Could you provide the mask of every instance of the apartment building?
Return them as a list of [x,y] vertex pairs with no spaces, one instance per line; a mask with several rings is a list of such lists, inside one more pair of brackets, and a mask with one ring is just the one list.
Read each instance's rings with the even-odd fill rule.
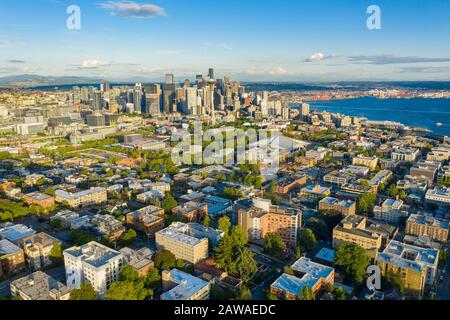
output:
[[393,151],[392,150],[391,156],[392,160],[399,161],[411,162],[415,162],[420,154],[420,149],[414,148],[398,148]]
[[138,274],[141,278],[145,278],[150,270],[154,267],[154,263],[152,260],[153,252],[148,248],[144,247],[138,250],[134,250],[127,247],[120,250],[124,258],[124,262],[132,267]]
[[429,184],[431,187],[434,183],[437,176],[438,171],[440,170],[442,166],[440,162],[423,161],[416,163],[410,170],[409,176],[421,177],[425,177],[429,180]]
[[69,248],[63,252],[66,273],[67,285],[69,289],[80,288],[81,283],[90,283],[101,298],[103,298],[112,283],[119,280],[119,271],[123,264],[123,255],[119,252],[95,242],[91,242],[82,246]]
[[92,229],[100,235],[108,238],[109,240],[114,241],[118,240],[121,236],[125,233],[126,229],[123,225],[122,222],[116,219],[112,216],[107,214],[103,215],[98,214],[93,216],[90,223],[92,225]]
[[396,241],[391,241],[382,253],[378,253],[375,259],[376,263],[380,268],[384,276],[388,272],[392,272],[401,274],[405,288],[405,293],[417,297],[421,297],[424,292],[425,285],[432,285],[435,283],[439,257],[439,251],[435,249],[428,249],[406,244]]
[[4,224],[0,224],[0,239],[4,239],[9,240],[9,241],[14,243],[19,240],[25,237],[32,235],[36,233],[36,231],[26,226],[21,224],[6,223]]
[[374,215],[375,219],[389,223],[397,224],[401,218],[408,217],[409,213],[403,209],[403,200],[386,199],[381,206],[376,206],[374,209]]
[[323,181],[331,184],[335,184],[339,186],[342,186],[349,183],[354,180],[367,176],[370,172],[369,168],[361,166],[352,166],[354,165],[346,167],[341,170],[337,170],[327,174],[323,177]]
[[183,203],[172,210],[173,216],[177,218],[186,223],[191,222],[202,222],[208,214],[208,204],[201,202],[196,202],[190,201],[192,202]]
[[19,247],[13,243],[8,240],[0,240],[0,272],[7,273],[12,273],[17,271],[25,267],[25,259],[23,250]]
[[211,287],[210,283],[194,276],[176,269],[168,270],[162,272],[163,291],[167,291],[161,295],[160,299],[163,300],[192,301],[197,300],[209,300],[209,295]]
[[248,234],[249,240],[258,243],[262,243],[266,235],[270,233],[278,233],[284,241],[289,245],[296,245],[299,230],[301,226],[301,211],[294,209],[285,209],[272,205],[270,200],[262,199],[253,199],[253,201],[249,208],[243,208],[238,210],[238,222]]
[[137,229],[145,233],[149,238],[154,238],[156,233],[164,228],[164,218],[165,214],[163,209],[155,206],[149,206],[127,214],[126,219],[127,224],[132,225]]
[[436,187],[433,189],[428,190],[425,196],[426,203],[430,203],[445,207],[449,207],[450,205],[450,188],[442,187]]
[[447,220],[432,217],[421,215],[413,214],[407,219],[406,232],[407,234],[417,236],[419,237],[424,236],[428,236],[432,239],[440,242],[445,243],[448,241],[449,231],[449,221]]
[[167,250],[173,253],[177,259],[181,259],[191,263],[195,264],[208,257],[209,243],[214,247],[218,244],[224,233],[208,227],[195,223],[184,223],[176,222],[170,226],[156,233],[156,245],[158,250]]
[[360,166],[368,167],[371,171],[375,171],[377,167],[379,161],[377,157],[365,157],[362,155],[358,155],[358,156],[353,158],[353,165]]
[[366,229],[368,221],[366,217],[354,215],[350,215],[345,217],[342,222],[335,227],[333,231],[333,248],[337,249],[340,245],[346,242],[355,244],[367,250],[376,252],[381,248],[382,244],[382,235]]
[[16,242],[24,251],[26,258],[27,263],[32,270],[39,270],[45,267],[50,266],[52,262],[50,258],[50,253],[54,245],[58,244],[62,245],[61,241],[43,232],[41,232],[21,239]]
[[47,301],[58,300],[69,300],[70,296],[70,292],[69,288],[60,282],[43,272],[39,271],[32,274],[11,282],[10,287],[11,296],[16,299],[25,300]]
[[329,196],[331,193],[331,188],[322,186],[320,185],[309,185],[309,186],[302,188],[299,194],[300,197],[315,200],[322,199]]
[[295,300],[299,298],[303,288],[306,287],[316,295],[320,290],[328,285],[334,285],[334,277],[335,273],[333,268],[313,262],[309,258],[302,257],[292,265],[292,270],[294,271],[294,275],[283,274],[271,285],[270,292],[282,299],[286,298],[290,300]]
[[295,177],[287,176],[289,177],[284,177],[277,180],[275,183],[276,188],[275,193],[283,195],[287,194],[296,188],[300,186],[302,186],[306,185],[307,181],[307,177],[305,176]]
[[321,200],[319,203],[318,209],[332,213],[342,214],[342,215],[346,216],[351,215],[355,215],[356,213],[356,204],[354,201],[348,200],[340,200],[332,197],[328,197],[326,198]]
[[52,196],[45,194],[37,192],[32,192],[34,193],[30,193],[23,196],[22,200],[29,205],[34,205],[47,209],[51,207],[55,204],[55,200]]
[[75,193],[70,193],[66,191],[62,190],[56,190],[55,194],[56,198],[56,202],[61,203],[67,202],[71,208],[75,208],[101,204],[107,202],[107,191],[105,188],[98,187],[92,188],[88,190],[82,191]]

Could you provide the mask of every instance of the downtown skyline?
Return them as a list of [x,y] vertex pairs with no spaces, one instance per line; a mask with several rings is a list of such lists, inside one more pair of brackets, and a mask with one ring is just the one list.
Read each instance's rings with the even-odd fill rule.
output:
[[[425,4],[415,0],[406,5],[401,1],[329,1],[325,0],[276,3],[272,1],[246,1],[242,3],[232,0],[223,5],[205,1],[185,2],[166,0],[138,2],[122,1],[83,1],[39,0],[23,6],[4,0],[0,5],[0,77],[22,74],[32,74],[50,76],[76,76],[111,79],[117,81],[135,78],[159,82],[166,73],[174,73],[177,80],[190,78],[214,64],[217,77],[229,76],[240,81],[283,81],[410,80],[446,80],[450,75],[450,45],[447,40],[450,29],[446,21],[449,3],[440,0]],[[382,30],[370,30],[366,27],[367,7],[376,3],[381,9]],[[69,5],[78,5],[81,10],[81,30],[66,29],[67,9]]]

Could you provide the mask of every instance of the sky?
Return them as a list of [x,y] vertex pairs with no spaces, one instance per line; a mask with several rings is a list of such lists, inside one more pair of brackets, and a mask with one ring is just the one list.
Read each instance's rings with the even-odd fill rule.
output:
[[[289,81],[310,82],[368,80],[450,80],[450,0],[230,0],[224,1],[202,0],[145,0],[141,1],[73,0],[0,0],[0,76],[27,74],[94,77],[115,80],[147,79],[160,81],[165,73],[174,73],[177,79],[194,78],[197,73],[207,74],[208,68],[213,67],[217,77],[228,76],[240,81]],[[367,10],[370,5],[378,5],[381,13],[381,29],[370,30],[367,26],[368,15]],[[71,16],[66,9],[74,4],[80,8],[80,30],[67,29],[67,21]]]

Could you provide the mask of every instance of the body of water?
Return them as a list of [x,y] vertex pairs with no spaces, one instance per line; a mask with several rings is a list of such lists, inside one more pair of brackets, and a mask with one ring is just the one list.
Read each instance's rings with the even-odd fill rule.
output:
[[368,97],[363,98],[344,100],[335,100],[314,102],[310,102],[311,110],[327,111],[333,113],[339,113],[354,116],[366,117],[370,120],[387,120],[401,123],[408,126],[413,126],[425,128],[431,130],[434,134],[450,136],[450,99],[426,99],[422,98],[412,99],[380,99]]

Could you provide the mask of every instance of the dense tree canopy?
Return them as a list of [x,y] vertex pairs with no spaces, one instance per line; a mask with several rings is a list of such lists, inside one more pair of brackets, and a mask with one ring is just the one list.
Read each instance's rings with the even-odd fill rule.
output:
[[346,273],[347,277],[353,279],[355,283],[359,285],[359,284],[363,283],[366,274],[366,270],[369,264],[370,260],[363,248],[354,244],[348,243],[342,243],[336,251],[335,256],[335,262],[337,266],[341,267],[344,272]]
[[98,296],[91,284],[87,283],[82,283],[79,289],[73,289],[70,294],[70,300],[80,300],[85,301],[94,300],[98,300]]
[[264,243],[264,248],[266,252],[273,256],[280,256],[286,248],[286,244],[278,233],[270,233],[265,236]]

